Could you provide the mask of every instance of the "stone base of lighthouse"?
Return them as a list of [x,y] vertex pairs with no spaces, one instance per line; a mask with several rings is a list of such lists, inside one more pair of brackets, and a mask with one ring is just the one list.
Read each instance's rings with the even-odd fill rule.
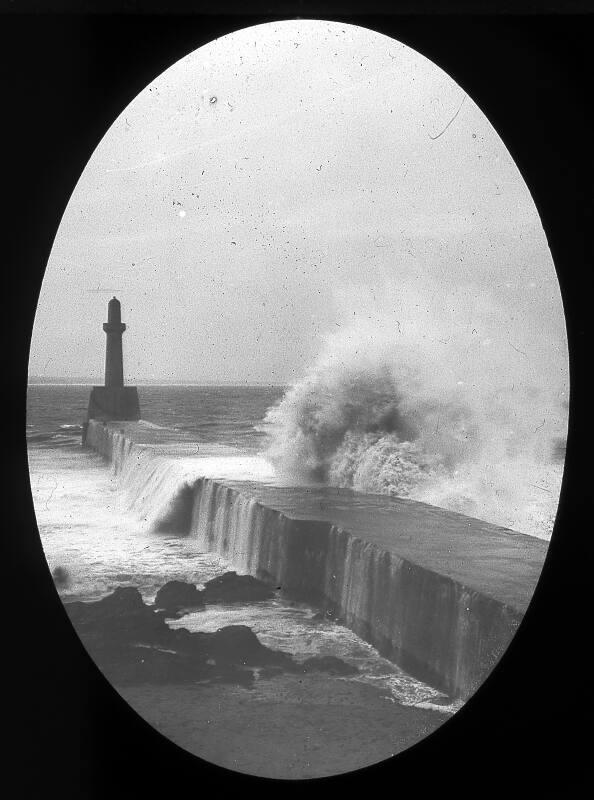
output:
[[121,420],[136,421],[140,419],[140,409],[137,388],[133,386],[96,386],[92,388],[89,402],[87,420],[93,419],[107,421]]

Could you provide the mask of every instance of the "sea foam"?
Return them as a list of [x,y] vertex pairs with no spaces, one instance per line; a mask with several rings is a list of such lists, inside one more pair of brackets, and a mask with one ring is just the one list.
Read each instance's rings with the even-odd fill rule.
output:
[[269,435],[267,455],[280,475],[297,482],[315,481],[365,492],[395,495],[423,501],[540,537],[551,537],[562,479],[568,405],[562,371],[555,375],[534,342],[534,359],[512,348],[489,348],[490,339],[476,340],[476,330],[451,326],[443,333],[438,320],[423,319],[424,329],[386,315],[382,320],[350,326],[327,339],[324,350],[307,374],[267,414],[262,427]]

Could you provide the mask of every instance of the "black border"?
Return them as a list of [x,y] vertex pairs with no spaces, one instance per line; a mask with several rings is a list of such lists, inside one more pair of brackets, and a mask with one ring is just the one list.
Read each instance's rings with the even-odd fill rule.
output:
[[[15,284],[4,293],[5,347],[5,464],[11,484],[5,498],[4,542],[8,545],[4,615],[9,624],[4,660],[14,670],[4,685],[12,706],[6,727],[12,741],[5,762],[17,780],[15,797],[35,797],[50,791],[68,798],[157,797],[165,793],[243,789],[258,791],[370,790],[387,780],[388,791],[451,791],[475,795],[491,789],[515,793],[522,782],[534,792],[562,779],[567,796],[586,773],[588,750],[580,725],[591,709],[592,694],[585,651],[589,640],[589,568],[593,561],[586,506],[588,473],[586,383],[591,296],[588,290],[592,264],[592,89],[589,51],[594,34],[591,15],[564,14],[562,4],[545,3],[550,14],[534,13],[537,3],[522,3],[529,14],[463,14],[469,4],[452,3],[448,14],[422,6],[423,14],[353,14],[354,3],[346,4],[349,13],[315,13],[307,3],[282,3],[283,13],[236,13],[234,3],[219,3],[219,12],[199,13],[163,13],[163,4],[128,3],[127,13],[96,13],[88,1],[72,9],[72,3],[50,4],[50,13],[19,13],[15,2],[0,19],[4,83],[4,194],[7,201],[5,273]],[[521,629],[495,672],[463,710],[425,741],[389,762],[334,779],[309,782],[273,782],[232,774],[199,761],[168,742],[128,709],[100,675],[72,633],[50,579],[37,534],[27,475],[24,409],[28,347],[41,278],[62,213],[78,177],[98,140],[126,104],[155,76],[180,57],[217,36],[248,25],[296,16],[330,19],[363,25],[394,37],[423,53],[447,71],[477,102],[502,137],[523,174],[537,204],[560,278],[567,319],[571,359],[571,424],[561,508],[542,579]],[[38,11],[45,4],[28,2],[19,10]]]

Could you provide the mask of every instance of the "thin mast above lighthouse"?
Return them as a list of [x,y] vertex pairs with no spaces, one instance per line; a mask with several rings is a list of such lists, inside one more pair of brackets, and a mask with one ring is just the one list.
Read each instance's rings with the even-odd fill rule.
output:
[[140,409],[137,388],[133,386],[124,386],[122,335],[126,329],[126,325],[121,321],[121,304],[117,298],[113,297],[108,304],[108,315],[107,322],[103,324],[103,329],[106,334],[105,369],[105,386],[93,386],[89,400],[87,420],[94,419],[106,421],[135,421],[140,419]]

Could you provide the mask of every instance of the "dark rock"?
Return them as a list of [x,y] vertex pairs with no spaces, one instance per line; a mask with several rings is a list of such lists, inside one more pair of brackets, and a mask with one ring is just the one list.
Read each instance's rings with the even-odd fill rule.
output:
[[183,608],[190,608],[202,606],[204,603],[202,596],[203,593],[199,591],[195,585],[180,581],[174,580],[169,582],[160,588],[156,595],[154,604],[156,608],[162,609],[168,612],[174,613]]
[[70,582],[70,576],[68,571],[65,567],[58,566],[53,570],[52,575],[55,585],[59,587],[67,587]]
[[64,606],[68,614],[73,621],[96,621],[137,612],[146,608],[139,590],[133,587],[119,587],[112,594],[98,601],[86,602],[79,601],[68,603]]
[[138,589],[134,587],[118,587],[112,593],[96,603],[105,609],[110,609],[117,613],[122,613],[131,610],[138,610],[146,607]]
[[207,644],[210,654],[218,662],[228,662],[249,665],[280,664],[284,662],[291,663],[291,658],[286,654],[272,650],[264,646],[249,627],[242,625],[231,625],[218,630]]
[[204,589],[203,598],[205,603],[228,602],[250,602],[271,599],[275,593],[264,583],[249,575],[238,575],[235,571],[230,571],[207,582]]
[[97,602],[78,602],[68,603],[64,606],[72,622],[81,636],[90,636],[97,640],[104,638],[113,641],[137,641],[158,642],[166,638],[169,630],[162,615],[158,615],[149,607],[145,605],[139,591],[132,587],[118,588],[110,595]]
[[228,626],[213,633],[200,632],[192,633],[184,628],[171,630],[165,621],[166,614],[144,604],[140,594],[136,588],[119,588],[112,595],[95,602],[74,602],[65,605],[71,620],[90,654],[109,679],[116,684],[143,683],[171,683],[193,681],[217,681],[250,686],[254,678],[251,666],[273,666],[293,672],[297,666],[290,655],[266,648],[249,627],[241,625]]
[[175,637],[174,641],[176,649],[187,652],[218,664],[233,664],[246,666],[277,665],[291,670],[295,665],[290,655],[282,652],[273,650],[263,645],[254,633],[248,626],[240,625],[231,625],[220,629],[213,633],[198,632],[190,633],[184,629],[174,630]]
[[300,666],[303,672],[321,671],[339,675],[352,675],[358,673],[359,670],[354,666],[334,656],[317,656],[305,660]]

